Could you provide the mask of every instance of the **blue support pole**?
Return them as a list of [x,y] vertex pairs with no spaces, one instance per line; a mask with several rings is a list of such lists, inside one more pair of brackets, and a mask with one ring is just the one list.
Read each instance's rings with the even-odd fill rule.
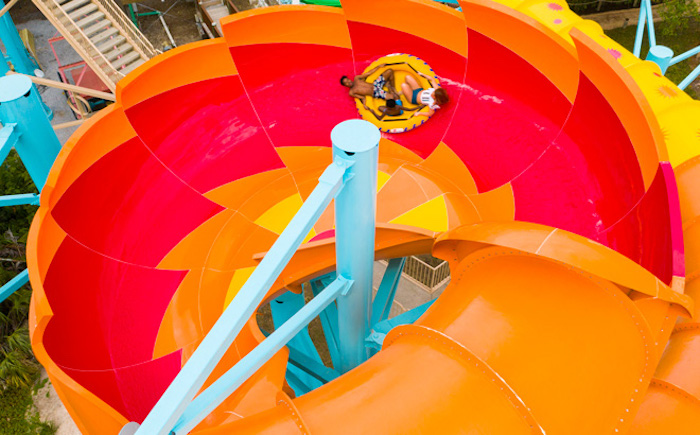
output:
[[16,131],[17,125],[16,123],[10,123],[3,126],[0,130],[0,165],[4,162],[12,148],[15,146],[19,138],[19,134],[17,130]]
[[[319,315],[331,359],[335,368],[340,364],[340,356],[338,342],[338,313],[336,304],[331,304]],[[314,296],[318,295],[325,287],[325,276],[311,281],[311,286]],[[334,280],[336,276],[335,272],[328,275],[332,276],[331,282]]]
[[678,63],[696,55],[700,53],[700,46],[699,46],[687,51],[671,59],[670,64],[670,66],[674,65]]
[[366,340],[366,345],[376,351],[380,350],[383,344],[384,339],[391,329],[401,325],[412,324],[421,316],[425,313],[430,306],[436,301],[432,300],[404,313],[401,314],[391,319],[384,320],[374,325],[371,333]]
[[331,133],[334,160],[348,160],[354,163],[347,176],[348,180],[343,190],[335,200],[336,234],[336,255],[338,275],[356,282],[349,294],[338,299],[338,311],[340,358],[340,364],[336,369],[343,374],[363,362],[370,356],[363,343],[370,330],[371,303],[374,256],[378,147],[381,136],[377,128],[369,122],[355,119],[343,122],[336,126]]
[[[0,39],[5,47],[7,54],[15,68],[15,71],[25,74],[34,75],[34,71],[37,67],[32,60],[22,41],[9,13],[5,13],[0,19]],[[0,0],[0,9],[5,5],[4,0]]]
[[644,33],[646,22],[646,1],[642,0],[640,7],[640,11],[636,33],[635,41],[634,46],[633,53],[636,57],[641,58],[641,49],[643,42]]
[[173,427],[246,323],[253,314],[273,284],[320,216],[345,183],[346,173],[353,163],[346,161],[334,161],[324,172],[319,179],[319,183],[310,195],[243,286],[203,340],[191,357],[150,412],[137,432],[138,435],[168,435]]
[[43,104],[36,89],[29,78],[21,75],[0,76],[0,120],[3,124],[16,123],[18,132],[20,136],[15,148],[34,183],[39,191],[43,187],[49,172],[61,148],[60,143],[43,108]]
[[646,17],[648,29],[649,36],[649,40],[650,48],[657,45],[656,40],[655,30],[653,20],[653,12],[651,2],[651,0],[642,0],[646,5],[645,10],[646,8]]
[[290,340],[314,318],[338,297],[350,290],[353,285],[352,281],[340,276],[316,297],[307,304],[279,328],[198,396],[187,408],[171,432],[174,435],[183,435],[188,433],[259,369]]
[[10,195],[0,196],[0,207],[19,205],[39,205],[40,200],[40,196],[32,193],[33,194],[24,194]]
[[[270,306],[274,325],[276,328],[281,326],[305,305],[304,295],[291,292],[287,292],[270,302]],[[290,349],[293,348],[298,352],[302,353],[315,362],[322,365],[322,361],[306,327],[288,342]],[[290,363],[288,366],[288,372],[292,373],[303,385],[291,385],[298,397],[322,385],[322,382]]]
[[290,363],[323,384],[331,381],[340,375],[338,372],[318,362],[314,359],[310,358],[303,353],[298,351],[293,347],[289,346],[289,359]]
[[376,295],[373,302],[372,309],[372,315],[370,323],[372,327],[377,323],[387,319],[389,315],[391,307],[393,303],[397,287],[400,280],[406,259],[406,257],[391,259],[388,264]]
[[0,303],[2,302],[19,289],[29,281],[28,270],[25,270],[20,273],[3,285],[0,289]]
[[699,76],[700,76],[700,66],[699,64],[678,86],[679,88],[683,90],[689,85]]
[[650,48],[647,54],[646,59],[654,62],[660,67],[662,74],[665,74],[669,66],[673,56],[673,51],[669,48],[665,46],[660,45],[656,45]]

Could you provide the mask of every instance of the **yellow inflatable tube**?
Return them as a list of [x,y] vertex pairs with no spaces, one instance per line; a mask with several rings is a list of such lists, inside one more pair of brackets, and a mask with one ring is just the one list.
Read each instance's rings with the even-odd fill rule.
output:
[[[388,69],[393,69],[395,76],[395,83],[399,92],[401,84],[405,82],[406,76],[410,75],[425,89],[432,88],[430,82],[418,73],[424,74],[432,78],[436,83],[440,83],[438,77],[429,65],[421,59],[409,54],[397,53],[382,57],[374,61],[365,69],[365,73],[383,64],[387,65],[373,73],[366,79],[370,84]],[[423,124],[432,116],[427,107],[417,111],[405,111],[399,116],[388,116],[380,120],[369,110],[364,108],[361,101],[356,100],[356,106],[361,117],[377,126],[381,132],[396,133],[402,133],[413,129]],[[380,113],[379,107],[386,105],[386,101],[378,98],[366,97],[366,104],[373,112]],[[403,107],[416,107],[408,100],[409,96],[401,95],[401,100]]]

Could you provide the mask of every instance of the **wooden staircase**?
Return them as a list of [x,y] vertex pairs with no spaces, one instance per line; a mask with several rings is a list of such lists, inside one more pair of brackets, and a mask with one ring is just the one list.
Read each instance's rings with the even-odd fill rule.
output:
[[133,24],[125,13],[111,0],[33,0],[34,3],[113,93],[117,82],[127,74],[159,53],[139,30]]

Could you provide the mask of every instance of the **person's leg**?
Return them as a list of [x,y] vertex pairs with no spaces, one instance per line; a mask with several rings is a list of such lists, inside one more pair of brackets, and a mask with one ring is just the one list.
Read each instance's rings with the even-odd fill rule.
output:
[[402,83],[401,85],[402,93],[406,99],[409,103],[411,102],[413,90],[412,89],[407,83]]
[[382,75],[385,79],[387,86],[389,89],[390,93],[393,93],[392,97],[396,99],[400,98],[395,85],[395,75],[393,69],[388,69],[382,73]]
[[413,76],[409,75],[407,75],[405,80],[408,85],[410,86],[411,90],[413,90],[421,87],[421,86],[418,82]]

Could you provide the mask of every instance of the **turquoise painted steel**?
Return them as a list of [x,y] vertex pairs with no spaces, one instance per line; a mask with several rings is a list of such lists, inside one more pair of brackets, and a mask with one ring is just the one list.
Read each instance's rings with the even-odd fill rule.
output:
[[678,86],[679,88],[683,90],[689,85],[699,76],[700,76],[700,66],[699,64]]
[[[281,326],[305,305],[304,295],[291,292],[287,292],[270,302],[270,307],[274,324],[276,328]],[[322,364],[321,358],[309,334],[308,328],[305,327],[294,337],[289,341],[289,347],[293,348],[318,364]],[[297,367],[290,362],[288,365],[288,372],[302,383],[298,385],[293,385],[290,381],[290,385],[298,397],[322,385],[322,382]]]
[[636,57],[641,58],[641,49],[643,41],[644,33],[646,22],[646,2],[643,0],[640,5],[639,17],[637,26],[634,46],[633,53]]
[[372,309],[372,314],[370,324],[372,327],[379,322],[387,319],[389,315],[406,260],[406,257],[391,259],[388,264],[376,295],[373,302]]
[[[321,322],[331,359],[335,368],[340,362],[340,356],[338,344],[338,317],[337,304],[334,303],[329,305],[319,316]],[[318,294],[331,282],[335,279],[337,273],[333,272],[310,282],[314,297]]]
[[665,74],[670,64],[673,57],[673,52],[670,48],[660,45],[656,45],[651,47],[645,59],[655,62],[660,67],[662,74]]
[[16,291],[29,282],[28,270],[25,269],[1,287],[0,288],[0,303],[6,299]]
[[40,200],[40,196],[36,194],[30,193],[32,194],[21,194],[0,196],[0,207],[8,206],[21,205],[39,205]]
[[[15,71],[25,74],[34,75],[34,70],[38,68],[27,51],[12,20],[9,13],[5,13],[0,19],[0,39],[5,47],[8,56],[14,67]],[[4,1],[0,0],[0,8],[5,5]]]
[[17,123],[9,123],[4,125],[0,131],[0,165],[4,162],[12,148],[15,146],[19,138],[19,134],[17,128]]
[[436,300],[432,300],[404,313],[401,314],[391,319],[384,320],[374,325],[370,334],[366,340],[366,346],[376,351],[380,350],[383,344],[384,339],[391,329],[401,325],[412,324],[421,317]]
[[15,145],[16,150],[38,190],[41,191],[50,170],[61,148],[60,143],[43,108],[43,104],[36,89],[29,78],[21,75],[0,76],[0,120],[3,124],[16,123],[16,129],[19,134],[19,139]]
[[348,295],[340,297],[337,302],[339,323],[338,342],[340,353],[340,364],[335,368],[343,374],[365,361],[370,356],[363,342],[370,332],[371,302],[374,254],[378,152],[378,146],[381,135],[377,128],[369,122],[357,119],[341,122],[331,132],[334,160],[347,160],[355,163],[347,174],[348,181],[335,201],[337,275],[356,281],[352,290]]
[[291,364],[313,377],[322,383],[327,383],[341,375],[337,371],[322,364],[307,356],[303,353],[298,351],[292,346],[289,346],[289,360]]
[[169,433],[241,330],[257,308],[275,281],[327,206],[344,186],[347,172],[354,162],[336,159],[319,178],[319,183],[268,252],[174,380],[148,415],[137,432],[138,435],[165,435]]
[[690,58],[698,54],[700,54],[700,46],[698,46],[679,55],[671,59],[670,66],[674,65],[680,62]]
[[653,13],[652,9],[651,0],[642,0],[645,6],[646,17],[647,23],[647,27],[650,47],[653,47],[657,45],[654,25],[653,20]]
[[173,429],[171,433],[175,435],[184,435],[190,431],[261,367],[290,340],[300,332],[311,320],[317,316],[330,304],[353,287],[353,281],[340,276],[332,284],[327,287],[259,345],[251,351],[195,399],[187,408]]

